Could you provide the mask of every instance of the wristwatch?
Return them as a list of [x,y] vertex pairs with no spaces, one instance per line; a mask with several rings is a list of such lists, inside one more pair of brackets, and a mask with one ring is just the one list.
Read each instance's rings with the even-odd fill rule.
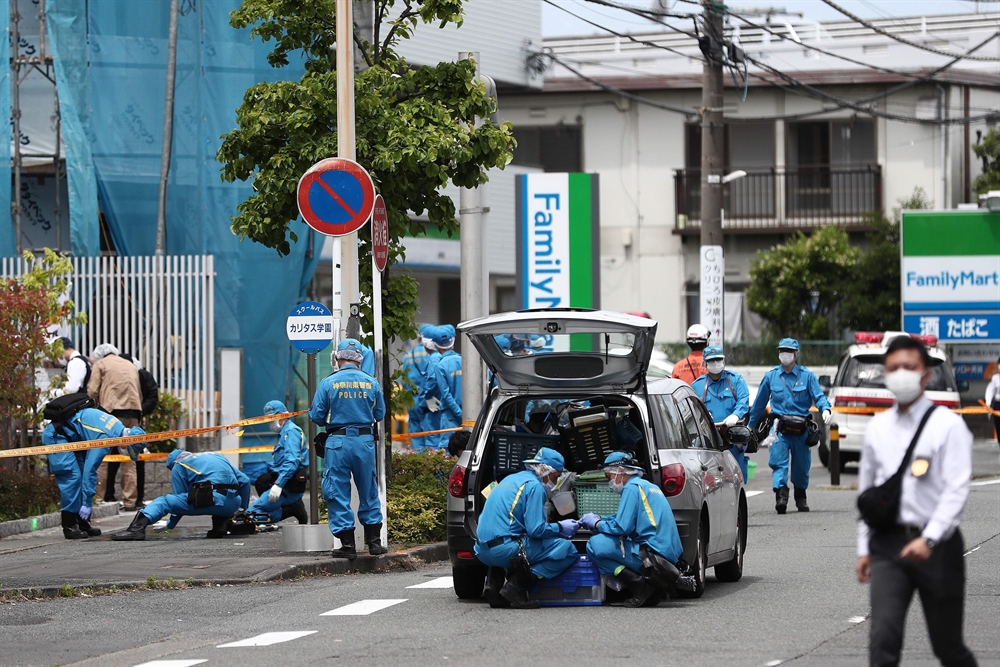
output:
[[926,544],[929,548],[933,550],[937,545],[937,540],[925,537],[924,540]]

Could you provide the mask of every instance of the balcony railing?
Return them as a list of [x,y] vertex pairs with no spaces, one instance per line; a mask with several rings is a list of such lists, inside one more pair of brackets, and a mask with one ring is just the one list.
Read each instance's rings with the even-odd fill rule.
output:
[[[845,167],[821,166],[786,169],[747,170],[747,176],[723,185],[724,230],[785,230],[811,228],[832,224],[855,226],[863,224],[862,214],[881,209],[882,194],[881,171],[878,165]],[[675,175],[676,226],[678,231],[696,231],[700,224],[701,212],[700,190],[701,186],[700,169],[678,170]]]

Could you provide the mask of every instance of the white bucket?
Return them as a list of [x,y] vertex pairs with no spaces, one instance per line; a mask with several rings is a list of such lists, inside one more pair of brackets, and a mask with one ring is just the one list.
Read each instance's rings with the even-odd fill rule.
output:
[[335,548],[335,539],[327,524],[285,524],[281,526],[283,545],[283,552],[314,552],[329,551]]
[[573,513],[576,509],[573,493],[569,491],[563,491],[554,494],[552,497],[552,503],[559,515],[565,516]]

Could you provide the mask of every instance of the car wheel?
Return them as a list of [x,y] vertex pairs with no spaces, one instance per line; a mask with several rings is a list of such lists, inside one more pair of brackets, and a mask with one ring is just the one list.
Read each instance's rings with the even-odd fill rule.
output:
[[818,446],[818,453],[821,464],[825,467],[829,467],[830,451],[828,447],[825,442],[821,442]]
[[743,570],[743,562],[746,543],[747,519],[747,509],[745,501],[741,498],[738,516],[737,533],[735,544],[735,554],[731,561],[716,566],[714,570],[717,580],[725,582],[737,582],[742,578]]
[[702,597],[705,589],[705,580],[707,575],[708,553],[708,524],[707,517],[703,514],[699,522],[698,537],[696,544],[696,556],[697,560],[694,565],[695,591],[677,591],[678,596],[682,598],[693,599]]
[[453,585],[456,595],[460,599],[467,599],[472,600],[481,598],[485,586],[486,568],[480,567],[453,567]]

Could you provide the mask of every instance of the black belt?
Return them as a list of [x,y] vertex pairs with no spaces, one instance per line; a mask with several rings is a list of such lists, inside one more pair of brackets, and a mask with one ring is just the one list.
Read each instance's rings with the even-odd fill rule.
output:
[[485,542],[485,545],[489,548],[494,548],[508,541],[512,540],[512,538],[507,536],[501,536],[503,537],[498,537]]
[[213,490],[218,491],[238,491],[240,486],[236,485],[225,485],[212,483]]
[[[341,435],[347,435],[347,430],[356,427],[343,427],[337,429],[329,430],[327,431],[328,435],[340,436]],[[373,433],[372,429],[369,427],[359,427],[356,429],[359,435],[369,435]]]
[[900,532],[911,538],[921,537],[924,529],[925,528],[919,526],[907,524],[897,524],[892,530],[891,532]]

